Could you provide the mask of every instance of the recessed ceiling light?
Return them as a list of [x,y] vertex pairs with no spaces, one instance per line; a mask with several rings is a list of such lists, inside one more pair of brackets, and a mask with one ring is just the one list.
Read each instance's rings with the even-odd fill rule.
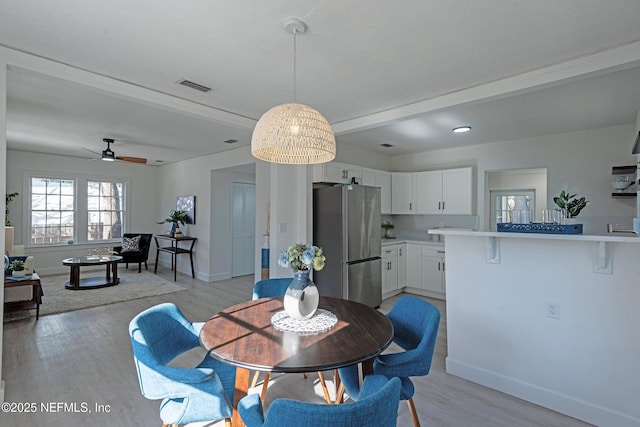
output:
[[463,133],[467,132],[471,130],[471,127],[469,126],[460,126],[462,127],[457,127],[452,130],[455,133]]

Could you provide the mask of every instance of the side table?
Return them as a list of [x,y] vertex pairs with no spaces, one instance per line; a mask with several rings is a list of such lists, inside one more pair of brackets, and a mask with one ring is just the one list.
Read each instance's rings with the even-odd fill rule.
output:
[[[157,272],[159,253],[163,252],[171,254],[171,266],[174,273],[174,281],[177,281],[177,255],[182,254],[189,254],[192,274],[192,277],[195,278],[193,259],[193,249],[197,238],[188,236],[178,237],[173,237],[166,235],[154,235],[154,239],[156,244],[157,249],[154,273]],[[170,241],[172,246],[160,246],[159,240]],[[188,248],[178,246],[180,242],[191,242]]]
[[39,276],[35,273],[33,273],[30,278],[27,278],[19,280],[11,279],[5,276],[4,283],[4,289],[15,287],[26,286],[32,286],[32,300],[5,302],[4,305],[4,312],[8,313],[25,310],[36,309],[36,320],[39,320],[39,307],[41,303],[41,284]]

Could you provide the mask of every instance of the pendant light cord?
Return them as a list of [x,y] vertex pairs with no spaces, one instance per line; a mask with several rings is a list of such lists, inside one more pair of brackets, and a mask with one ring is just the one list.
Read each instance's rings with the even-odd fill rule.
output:
[[297,32],[294,28],[293,31],[293,96],[294,104],[297,100],[296,87],[296,52],[297,52],[296,45],[296,36]]

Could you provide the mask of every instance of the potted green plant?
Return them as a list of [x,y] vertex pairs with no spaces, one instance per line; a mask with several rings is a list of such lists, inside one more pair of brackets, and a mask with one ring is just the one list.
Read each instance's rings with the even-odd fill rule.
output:
[[553,198],[553,200],[557,206],[561,209],[565,209],[567,218],[569,219],[577,217],[581,211],[586,206],[588,202],[585,197],[580,197],[576,194],[571,194],[563,190],[559,196]]
[[394,229],[395,226],[388,220],[384,220],[381,225],[381,227],[385,230],[384,233],[384,237],[385,239],[389,239],[392,238],[391,235],[391,230]]
[[5,225],[6,227],[10,227],[11,225],[9,217],[9,205],[12,201],[13,199],[19,195],[19,193],[15,192],[14,193],[8,194],[5,195],[6,202],[5,207]]
[[177,233],[182,234],[179,228],[178,224],[183,225],[192,223],[191,219],[185,211],[176,210],[172,210],[167,218],[166,217],[163,221],[159,221],[158,224],[168,223],[172,224],[171,234],[172,238]]
[[12,271],[12,276],[15,277],[21,277],[25,276],[24,269],[25,271],[25,265],[24,261],[20,260],[13,260],[9,265],[9,266]]

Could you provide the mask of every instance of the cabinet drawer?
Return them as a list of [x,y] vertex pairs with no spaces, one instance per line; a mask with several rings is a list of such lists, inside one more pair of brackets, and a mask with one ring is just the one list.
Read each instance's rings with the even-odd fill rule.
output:
[[394,257],[398,255],[398,250],[397,245],[388,245],[382,247],[382,258]]
[[427,245],[422,245],[422,253],[421,251],[422,256],[439,257],[440,257],[444,256],[445,252],[444,247],[431,246]]

